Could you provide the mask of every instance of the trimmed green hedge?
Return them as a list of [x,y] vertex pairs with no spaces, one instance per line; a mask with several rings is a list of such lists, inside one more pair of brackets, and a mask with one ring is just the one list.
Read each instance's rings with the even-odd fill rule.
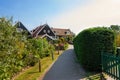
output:
[[101,51],[109,52],[111,53],[115,52],[115,38],[114,33],[110,30],[106,28],[102,27],[103,28],[99,27],[97,28],[93,28],[87,29],[81,32],[75,37],[73,43],[74,41],[74,49],[77,56],[78,60],[86,69],[94,71],[97,70],[95,71],[101,70]]

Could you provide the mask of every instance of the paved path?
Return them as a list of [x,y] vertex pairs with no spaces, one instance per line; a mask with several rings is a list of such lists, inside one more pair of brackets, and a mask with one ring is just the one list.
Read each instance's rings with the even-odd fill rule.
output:
[[85,78],[85,72],[81,66],[76,62],[76,58],[73,48],[72,47],[71,45],[70,48],[72,48],[72,49],[69,49],[64,52],[63,53],[54,64],[51,68],[46,74],[43,79],[44,80],[80,80],[84,78]]

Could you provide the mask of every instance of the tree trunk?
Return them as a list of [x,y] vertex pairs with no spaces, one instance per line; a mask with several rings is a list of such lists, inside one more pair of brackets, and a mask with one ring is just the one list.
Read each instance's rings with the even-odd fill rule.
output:
[[39,72],[41,72],[41,62],[39,58]]

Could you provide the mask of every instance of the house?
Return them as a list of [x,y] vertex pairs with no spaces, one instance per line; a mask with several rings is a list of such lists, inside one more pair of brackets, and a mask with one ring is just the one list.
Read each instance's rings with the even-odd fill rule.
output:
[[69,36],[69,37],[73,37],[75,34],[69,29],[65,29],[55,28],[51,28],[52,30],[55,34],[57,39],[61,38],[61,37],[65,38]]
[[72,44],[73,43],[73,39],[75,35],[70,29],[65,29],[55,28],[51,28],[54,33],[55,33],[56,37],[56,39],[64,38],[68,43]]
[[30,32],[32,32],[32,36],[36,38],[40,37],[43,38],[47,38],[47,40],[55,40],[55,35],[53,31],[51,29],[48,24],[43,24],[45,25],[41,25],[36,28],[35,29]]
[[31,34],[27,28],[19,21],[15,24],[15,25],[18,32],[22,32],[26,31],[29,36],[31,36]]
[[[48,24],[43,24],[45,25],[41,25],[36,28],[35,29],[30,32],[32,32],[32,36],[36,38],[39,37],[44,38],[45,37],[49,40],[54,40],[58,39],[62,37],[63,38],[69,38],[74,36],[74,34],[70,29],[66,29],[54,28],[50,28]],[[69,41],[69,40],[68,39],[68,41]]]

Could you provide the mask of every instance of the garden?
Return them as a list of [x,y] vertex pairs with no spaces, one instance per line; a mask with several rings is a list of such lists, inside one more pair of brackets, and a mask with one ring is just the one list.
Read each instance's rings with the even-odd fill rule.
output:
[[[45,63],[49,62],[48,60],[52,59],[50,60],[52,61],[48,64],[46,64],[44,65],[44,69],[45,69],[53,63],[51,62],[55,59],[53,58],[57,59],[58,56],[56,55],[57,53],[55,49],[55,46],[49,42],[45,39],[37,38],[32,38],[28,37],[27,33],[25,31],[21,32],[19,32],[16,30],[16,26],[13,26],[13,24],[12,19],[0,18],[0,79],[3,80],[10,80],[15,77],[21,72],[27,70],[25,69],[29,69],[33,67],[38,68],[38,69],[35,71],[39,73],[41,72],[45,70],[41,70],[43,66],[41,66]],[[37,75],[38,78],[40,75],[40,73],[39,76]],[[67,48],[67,47],[68,46],[64,47]],[[33,68],[32,70],[34,70]],[[37,67],[36,66],[37,64]]]

